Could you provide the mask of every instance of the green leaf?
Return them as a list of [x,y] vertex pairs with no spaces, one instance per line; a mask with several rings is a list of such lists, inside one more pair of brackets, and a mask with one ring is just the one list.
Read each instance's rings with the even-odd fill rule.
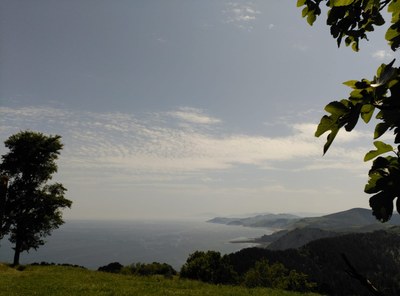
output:
[[334,101],[326,105],[324,109],[328,112],[339,117],[340,116],[348,112],[348,108],[342,103],[337,101]]
[[399,11],[400,11],[400,1],[391,1],[388,7],[388,12],[395,13]]
[[388,193],[383,191],[378,193],[370,198],[369,202],[371,207],[373,211],[373,215],[379,220],[382,222],[386,222],[391,218],[393,211],[393,197]]
[[362,105],[358,103],[358,104],[355,105],[351,107],[351,112],[348,114],[347,115],[345,127],[345,130],[349,132],[352,130],[353,130],[357,123],[361,112]]
[[359,50],[359,45],[358,41],[359,40],[355,41],[352,43],[352,47],[353,51],[358,52]]
[[359,80],[350,80],[343,83],[343,84],[350,87],[354,89],[357,89],[356,84],[358,81]]
[[364,158],[364,161],[368,161],[382,154],[392,151],[394,151],[393,147],[390,145],[380,141],[376,141],[375,140],[374,145],[377,149],[378,150],[372,150],[367,153]]
[[319,124],[315,133],[315,137],[319,137],[320,136],[326,132],[332,129],[336,124],[336,122],[326,115],[324,115],[321,119],[320,123]]
[[361,118],[365,121],[363,122],[368,123],[370,120],[372,116],[375,109],[376,108],[372,105],[370,104],[366,104],[362,106],[361,111]]
[[302,13],[302,17],[308,16],[307,15],[309,11],[308,7],[304,7],[306,8],[303,8]]
[[389,128],[391,126],[386,123],[378,123],[375,128],[374,135],[374,139],[376,139],[383,135]]
[[382,178],[380,174],[376,173],[370,173],[368,183],[365,185],[364,192],[370,194],[377,193],[382,190],[381,189],[379,186],[377,186],[378,181]]
[[309,11],[308,15],[307,16],[307,20],[308,24],[312,26],[316,19],[316,15],[315,15],[314,11]]
[[347,6],[353,3],[356,0],[332,0],[331,3],[334,6]]
[[297,3],[297,7],[301,7],[301,6],[305,5],[306,1],[307,0],[298,0]]
[[332,143],[336,136],[339,131],[339,128],[337,127],[335,128],[330,129],[332,130],[330,134],[328,135],[327,140],[327,141],[324,146],[323,153],[324,155],[327,152]]
[[400,32],[399,32],[395,29],[391,27],[387,30],[387,31],[385,35],[385,39],[388,41],[390,41],[394,39],[400,35]]

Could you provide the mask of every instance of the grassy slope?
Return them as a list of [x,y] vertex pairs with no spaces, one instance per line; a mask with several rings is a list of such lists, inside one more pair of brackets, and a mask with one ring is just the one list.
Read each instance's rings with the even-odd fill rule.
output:
[[46,266],[29,266],[23,271],[19,271],[0,264],[0,295],[5,295],[9,296],[16,295],[20,296],[27,295],[50,295],[54,296],[61,295],[127,295],[156,296],[160,295],[167,296],[173,295],[198,296],[196,295],[243,296],[251,295],[264,296],[276,296],[281,295],[285,296],[304,295],[316,295],[314,294],[304,294],[268,289],[248,289],[241,287],[219,286],[206,284],[195,281],[181,280],[177,278],[171,279],[165,279],[162,277],[138,277],[112,274],[86,270],[70,267]]

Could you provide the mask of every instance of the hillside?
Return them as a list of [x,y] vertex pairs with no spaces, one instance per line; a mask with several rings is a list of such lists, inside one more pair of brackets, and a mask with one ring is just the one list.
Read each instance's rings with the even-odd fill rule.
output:
[[91,271],[79,268],[55,266],[27,266],[25,270],[19,271],[0,264],[0,295],[9,296],[47,295],[56,296],[87,295],[97,296],[108,295],[115,295],[122,296],[126,295],[155,296],[175,296],[179,295],[192,296],[214,295],[225,296],[248,296],[252,295],[267,296],[277,296],[281,295],[286,296],[315,295],[317,294],[305,294],[262,288],[247,289],[242,287],[223,286],[206,284],[198,281],[183,280],[176,277],[172,279],[167,279],[155,276],[151,277],[142,277],[112,274],[101,272]]
[[382,223],[376,220],[376,218],[372,215],[372,211],[368,209],[358,208],[354,208],[352,209],[335,213],[318,217],[303,218],[288,225],[287,229],[292,229],[308,227],[334,231],[347,232],[352,231],[357,232],[361,231],[363,232],[368,231],[369,228],[376,230],[377,229],[386,229],[388,226],[400,224],[400,218],[398,214],[393,215],[391,220],[386,223]]
[[[352,233],[356,232],[361,233],[370,232],[378,230],[386,230],[395,225],[400,225],[400,216],[396,213],[389,222],[385,223],[378,222],[369,209],[357,208],[352,209],[318,217],[313,217],[301,218],[294,216],[285,216],[286,214],[262,216],[243,218],[240,220],[229,220],[235,218],[215,218],[209,222],[220,221],[217,223],[224,223],[230,225],[233,223],[244,226],[255,227],[254,225],[270,225],[270,227],[276,227],[282,229],[269,235],[265,235],[250,241],[260,244],[270,249],[277,250],[282,250],[292,248],[298,248],[316,239],[341,235],[345,233]],[[247,223],[244,221],[252,221]]]
[[323,238],[332,237],[340,235],[340,234],[336,232],[323,230],[318,228],[304,228],[302,229],[295,229],[286,233],[282,236],[273,241],[269,244],[268,244],[267,248],[273,250],[283,250],[293,248],[299,248],[303,246],[312,241]]
[[312,228],[317,228],[325,230],[342,231],[367,231],[371,229],[375,230],[380,229],[386,229],[388,225],[400,225],[400,215],[394,214],[389,222],[383,224],[376,220],[370,209],[358,208],[353,208],[353,209],[316,217],[308,217],[302,218],[298,216],[290,214],[272,214],[258,215],[253,217],[241,218],[235,218],[217,217],[207,221],[208,222],[229,225],[240,225],[248,227],[266,227],[290,230],[307,227]]
[[341,254],[345,254],[360,273],[365,276],[386,295],[400,295],[400,250],[398,246],[400,245],[399,227],[395,227],[386,231],[381,230],[370,233],[352,233],[329,238],[315,240],[298,249],[290,249],[277,251],[260,248],[250,248],[228,255],[230,261],[234,268],[239,274],[243,274],[259,260],[265,257],[270,263],[281,262],[287,267],[309,275],[309,279],[319,285],[321,293],[331,295],[371,295],[360,284],[345,272],[348,268],[341,257]]

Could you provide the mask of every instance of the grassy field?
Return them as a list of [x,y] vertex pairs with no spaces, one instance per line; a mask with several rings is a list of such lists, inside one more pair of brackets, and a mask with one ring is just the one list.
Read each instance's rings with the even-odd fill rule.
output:
[[211,295],[226,296],[246,296],[250,295],[265,296],[284,296],[307,295],[317,295],[315,294],[305,294],[260,288],[254,289],[247,289],[243,287],[220,286],[207,284],[196,281],[183,280],[176,277],[172,279],[166,279],[162,277],[140,277],[112,274],[87,270],[71,267],[49,266],[28,266],[22,272],[4,265],[0,265],[0,295],[14,296],[31,295],[50,295],[54,296],[63,295],[91,295],[95,296],[104,295],[113,295],[168,296],[172,295],[176,296],[180,295],[189,296]]

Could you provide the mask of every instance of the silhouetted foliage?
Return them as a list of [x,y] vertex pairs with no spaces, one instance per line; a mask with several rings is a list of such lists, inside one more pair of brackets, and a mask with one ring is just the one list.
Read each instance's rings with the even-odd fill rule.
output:
[[[348,132],[353,131],[360,117],[365,123],[369,123],[376,110],[377,122],[373,136],[375,140],[389,132],[393,133],[393,144],[400,145],[400,68],[393,67],[395,60],[387,64],[382,64],[378,69],[373,79],[351,80],[343,83],[352,89],[348,98],[332,102],[325,106],[325,111],[330,114],[322,117],[315,134],[318,137],[328,132],[327,140],[323,150],[325,155],[339,131],[343,128]],[[374,31],[375,27],[385,25],[385,17],[390,19],[390,25],[386,31],[385,38],[394,52],[400,47],[400,1],[393,0],[297,0],[297,7],[303,7],[302,16],[307,18],[307,22],[312,25],[320,14],[323,2],[328,7],[327,24],[330,28],[330,33],[337,41],[339,47],[344,39],[346,46],[351,46],[355,51],[359,51],[359,43],[361,39],[367,40],[367,34]],[[369,180],[365,187],[364,191],[369,194],[373,194],[369,201],[374,217],[383,222],[387,221],[392,217],[394,199],[397,199],[396,207],[400,214],[400,182],[397,182],[400,178],[400,146],[395,147],[382,141],[374,141],[374,149],[365,154],[364,161],[374,160],[369,173]],[[381,13],[387,7],[387,14]],[[390,152],[389,156],[379,156]]]
[[307,280],[307,275],[296,271],[287,269],[282,263],[269,264],[264,255],[260,260],[252,260],[256,257],[250,257],[251,263],[246,269],[242,269],[241,272],[236,272],[240,269],[235,269],[235,261],[230,262],[233,255],[227,255],[221,256],[220,252],[210,251],[205,252],[197,251],[191,254],[182,268],[180,274],[181,278],[187,278],[215,284],[219,284],[244,285],[248,287],[266,287],[305,292],[311,291],[317,286]]
[[118,262],[114,262],[107,265],[99,267],[98,270],[99,271],[114,273],[119,273],[127,275],[152,276],[150,275],[162,275],[169,278],[177,274],[176,270],[170,265],[165,263],[154,262],[150,263],[135,263],[128,266],[124,266]]
[[172,276],[177,274],[176,270],[170,265],[166,263],[153,262],[148,264],[144,263],[139,263],[133,264],[129,266],[124,267],[122,271],[121,272],[125,274],[131,274],[144,276],[157,275],[163,275],[166,277],[172,277]]
[[398,234],[385,231],[378,231],[371,233],[360,233],[348,234],[336,237],[320,239],[312,242],[298,249],[291,249],[280,251],[275,251],[259,248],[249,248],[227,255],[229,261],[239,276],[243,276],[261,260],[268,260],[269,264],[282,263],[286,268],[308,276],[307,280],[317,284],[316,291],[329,295],[370,295],[368,290],[357,281],[353,280],[345,271],[349,268],[342,259],[341,254],[345,253],[359,272],[374,283],[376,287],[386,295],[400,295],[400,244],[400,238]]
[[180,275],[182,278],[186,278],[193,279],[216,284],[232,284],[237,283],[237,274],[234,272],[232,267],[227,260],[226,256],[222,257],[220,253],[215,251],[209,251],[205,252],[197,251],[190,255],[185,264],[181,267]]
[[277,262],[273,264],[269,264],[268,259],[261,259],[260,261],[256,261],[255,265],[251,268],[244,274],[243,281],[244,285],[248,287],[266,287],[278,289],[289,290],[304,292],[312,291],[316,286],[316,284],[309,282],[306,275],[298,272],[294,270],[289,271],[282,263]]
[[123,265],[118,262],[112,262],[114,263],[110,263],[104,266],[99,267],[98,270],[99,271],[113,273],[120,273],[123,267]]
[[2,162],[0,166],[0,175],[8,179],[8,186],[6,190],[6,194],[2,196],[2,231],[1,235],[9,234],[9,239],[14,245],[15,254],[13,264],[18,265],[21,252],[36,249],[45,243],[43,238],[50,234],[52,230],[57,228],[64,223],[62,216],[61,209],[71,206],[72,202],[64,197],[65,189],[61,183],[47,184],[57,170],[56,160],[63,146],[59,136],[47,136],[41,133],[25,131],[11,136],[5,141],[5,145],[10,151],[2,156]]
[[37,262],[35,262],[28,265],[35,266],[57,266],[72,267],[76,268],[87,269],[86,267],[80,265],[72,264],[67,263],[57,264],[53,262],[50,263],[48,262],[43,261],[39,263]]

